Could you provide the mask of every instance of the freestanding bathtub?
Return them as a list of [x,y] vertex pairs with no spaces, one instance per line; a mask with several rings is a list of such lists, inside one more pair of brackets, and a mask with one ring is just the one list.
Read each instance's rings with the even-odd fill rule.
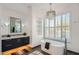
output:
[[[56,41],[50,40],[41,40],[41,50],[52,55],[63,55],[64,53],[64,45],[65,47],[64,43]],[[49,48],[50,49],[46,49],[45,47],[45,43],[48,42],[50,43]]]

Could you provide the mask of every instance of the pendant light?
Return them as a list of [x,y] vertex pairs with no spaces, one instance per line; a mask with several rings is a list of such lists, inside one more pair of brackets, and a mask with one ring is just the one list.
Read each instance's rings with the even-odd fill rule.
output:
[[48,4],[50,5],[50,9],[51,10],[47,11],[46,15],[47,19],[51,20],[52,18],[54,21],[56,14],[55,10],[52,10],[52,3]]

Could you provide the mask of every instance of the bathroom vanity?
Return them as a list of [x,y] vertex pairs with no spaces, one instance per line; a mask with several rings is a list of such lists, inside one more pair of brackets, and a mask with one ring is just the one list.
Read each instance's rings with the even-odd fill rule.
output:
[[21,51],[25,50],[30,51],[31,49],[30,41],[30,37],[28,36],[26,37],[21,37],[17,38],[5,39],[2,40],[2,54],[5,55],[12,55],[14,53],[19,53]]

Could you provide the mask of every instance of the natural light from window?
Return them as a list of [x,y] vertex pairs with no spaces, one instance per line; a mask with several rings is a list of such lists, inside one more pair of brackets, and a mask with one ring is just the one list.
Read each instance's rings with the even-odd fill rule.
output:
[[51,39],[60,41],[64,41],[65,39],[66,38],[69,42],[70,36],[70,13],[64,13],[64,14],[56,16],[54,21],[53,19],[51,20],[45,19],[45,21],[44,19],[45,23],[44,26],[45,24],[44,29],[44,38],[47,39]]

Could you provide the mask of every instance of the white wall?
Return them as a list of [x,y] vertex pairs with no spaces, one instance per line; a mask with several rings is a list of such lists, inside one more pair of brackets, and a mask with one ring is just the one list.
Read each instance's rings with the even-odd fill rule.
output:
[[[24,16],[20,14],[15,11],[5,8],[3,8],[2,11],[1,23],[2,27],[1,26],[2,35],[10,33],[10,31],[9,26],[11,25],[7,26],[5,25],[6,23],[10,24],[10,16],[20,18],[21,18],[23,23],[24,19]],[[26,18],[25,17],[25,19],[26,19]],[[22,27],[22,29],[23,29],[23,28]]]
[[[32,47],[33,47],[37,46],[41,44],[41,40],[43,37],[43,35],[38,34],[38,30],[37,26],[39,25],[37,23],[40,19],[42,22],[43,19],[41,15],[38,13],[40,12],[37,8],[33,6],[32,9]],[[39,7],[39,6],[38,5],[38,7]],[[37,11],[38,11],[38,12],[37,13]]]
[[[9,8],[3,7],[2,6],[2,10],[1,13],[2,11],[1,17],[1,21],[0,19],[1,23],[1,27],[2,25],[1,29],[2,35],[10,33],[10,28],[9,27],[10,25],[9,26],[5,26],[5,23],[9,23],[10,24],[10,16],[20,18],[22,22],[22,23],[24,26],[22,28],[22,32],[27,32],[25,33],[30,34],[31,28],[31,23],[32,25],[31,20],[31,11],[29,7],[25,12],[27,14],[23,14],[19,12],[18,12],[15,10]],[[27,13],[28,10],[29,13]],[[30,16],[30,17],[29,18],[29,16]]]
[[73,6],[72,4],[70,8],[71,16],[71,41],[69,45],[68,44],[68,49],[79,53],[79,46],[78,48],[79,42],[79,4],[73,4]]

